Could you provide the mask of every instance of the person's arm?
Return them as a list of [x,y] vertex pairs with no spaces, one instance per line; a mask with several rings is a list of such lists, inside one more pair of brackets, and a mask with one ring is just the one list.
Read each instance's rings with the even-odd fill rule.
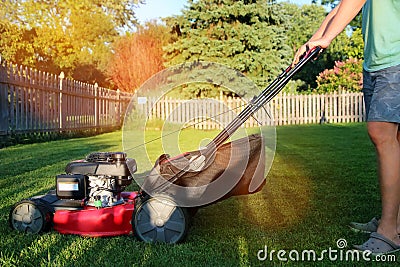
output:
[[307,43],[300,47],[296,53],[293,61],[293,65],[297,64],[301,55],[302,55],[309,49],[313,48],[317,46],[324,48],[328,47],[333,40],[338,35],[342,32],[345,28],[354,18],[359,12],[367,0],[342,0],[327,16],[322,23],[320,27]]
[[341,4],[341,1],[335,8],[331,10],[331,12],[327,15],[322,23],[319,28],[310,39],[309,41],[317,40],[318,39],[322,38],[325,31],[327,27],[335,16]]

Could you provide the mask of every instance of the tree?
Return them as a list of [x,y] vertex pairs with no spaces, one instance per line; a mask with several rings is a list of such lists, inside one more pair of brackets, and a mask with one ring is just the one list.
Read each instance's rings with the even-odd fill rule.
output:
[[[319,27],[326,15],[326,11],[322,6],[316,5],[304,5],[299,7],[298,5],[286,3],[284,6],[284,11],[289,19],[286,23],[286,33],[288,37],[288,44],[291,48],[291,57],[293,57],[298,48],[309,40]],[[294,77],[294,80],[301,80],[302,82],[298,82],[298,91],[306,90],[310,87],[315,87],[316,85],[315,78],[327,65],[330,66],[329,53],[324,52],[315,63],[306,65],[303,70]]]
[[[62,0],[50,1],[28,0],[23,1],[15,0],[3,1],[4,5],[0,6],[0,12],[2,16],[0,20],[0,52],[7,60],[43,70],[57,73],[63,70],[69,77],[80,77],[83,81],[104,83],[104,73],[109,51],[109,45],[118,35],[118,29],[132,26],[136,21],[134,17],[134,11],[137,1],[127,0],[106,0],[102,1],[96,0]],[[83,76],[81,70],[85,70]],[[16,39],[19,43],[15,44]]]
[[23,30],[17,26],[0,20],[0,55],[3,61],[4,60],[30,66],[34,65],[32,57],[34,53],[33,39],[35,35],[35,31]]
[[330,6],[332,8],[333,8],[341,1],[339,0],[312,0],[313,5],[314,4],[316,4],[320,3],[321,5]]
[[[167,20],[168,25],[177,29],[178,36],[176,41],[164,48],[166,58],[169,66],[186,62],[201,61],[209,61],[224,64],[243,73],[255,81],[257,85],[264,86],[275,77],[291,62],[291,51],[286,41],[284,24],[286,17],[279,4],[272,4],[276,1],[244,0],[237,1],[229,0],[189,0],[188,5],[181,15]],[[247,92],[239,92],[242,96]],[[220,74],[214,73],[215,77]]]
[[160,25],[155,22],[150,22],[143,27],[139,27],[138,31],[133,34],[129,34],[117,40],[113,45],[113,53],[107,69],[107,73],[115,87],[127,92],[133,92],[143,84],[148,79],[153,75],[165,68],[164,67],[163,53],[162,46],[167,43],[171,36],[168,32],[166,25]]

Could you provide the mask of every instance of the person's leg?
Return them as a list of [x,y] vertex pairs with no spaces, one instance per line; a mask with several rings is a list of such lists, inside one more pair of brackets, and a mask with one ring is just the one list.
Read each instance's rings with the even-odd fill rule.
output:
[[397,231],[400,238],[400,208],[398,213],[397,220]]
[[[369,239],[361,245],[355,245],[354,247],[359,250],[369,250],[376,254],[383,253],[390,253],[400,250],[400,243],[398,227],[398,222],[400,219],[400,139],[399,131],[400,117],[400,65],[373,72],[364,71],[363,88],[366,111],[366,116],[368,132],[372,141],[375,146],[378,160],[378,170],[381,194],[382,208],[382,215],[379,221],[375,220],[376,232],[372,232]],[[353,224],[349,227],[358,228],[365,225]],[[373,228],[368,227],[367,231]]]
[[378,168],[380,185],[382,204],[382,216],[377,231],[380,234],[391,240],[400,246],[400,240],[398,235],[397,224],[400,206],[400,144],[398,140],[398,124],[394,123],[369,121],[367,124],[368,132],[373,143],[376,149],[378,161]]
[[[397,232],[399,235],[400,237],[400,206],[399,209],[397,219]],[[400,145],[400,128],[397,133],[397,139]]]

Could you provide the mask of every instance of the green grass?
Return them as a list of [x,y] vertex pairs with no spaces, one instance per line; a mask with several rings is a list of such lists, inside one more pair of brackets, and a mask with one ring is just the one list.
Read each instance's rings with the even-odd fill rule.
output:
[[[64,167],[69,161],[81,158],[93,151],[121,151],[121,131],[93,137],[9,147],[0,150],[0,236],[0,266],[268,266],[274,264],[294,264],[267,260],[261,263],[257,258],[257,252],[267,246],[269,250],[315,250],[319,252],[325,249],[337,249],[336,241],[341,238],[347,239],[349,246],[366,241],[367,235],[353,233],[346,226],[351,221],[365,221],[380,213],[379,191],[377,182],[374,150],[368,139],[364,124],[287,126],[277,128],[277,149],[273,165],[267,177],[267,183],[262,191],[254,195],[231,198],[214,205],[201,209],[195,217],[186,242],[178,245],[147,244],[136,241],[131,235],[109,238],[87,238],[69,235],[61,235],[53,231],[38,235],[26,235],[10,230],[8,223],[9,206],[22,199],[45,193],[54,187],[55,175],[64,172]],[[213,133],[195,134],[187,131],[189,138],[185,138],[187,147]],[[307,262],[295,264],[314,265],[345,265],[345,262],[327,260],[317,263]],[[151,161],[158,155],[157,147],[151,149]],[[147,138],[154,138],[159,134],[153,131]],[[347,266],[353,266],[355,262],[348,262]],[[400,260],[400,255],[397,255],[397,264]]]

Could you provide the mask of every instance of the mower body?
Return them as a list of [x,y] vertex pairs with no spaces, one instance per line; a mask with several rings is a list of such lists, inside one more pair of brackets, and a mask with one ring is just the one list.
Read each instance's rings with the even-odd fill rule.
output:
[[125,187],[132,183],[132,174],[136,171],[136,163],[134,159],[126,158],[126,154],[122,152],[94,152],[84,159],[70,162],[65,169],[65,174],[56,175],[56,190],[52,190],[45,195],[31,198],[17,203],[10,212],[10,222],[12,227],[20,231],[36,233],[52,228],[63,234],[75,234],[94,237],[107,236],[127,235],[133,233],[131,221],[138,192],[124,192]]
[[[44,196],[39,196],[29,199],[32,201],[48,207],[52,215],[49,216],[50,220],[43,223],[50,225],[53,229],[62,234],[74,234],[83,236],[96,237],[116,236],[123,235],[129,235],[133,233],[132,222],[132,217],[135,207],[135,200],[138,196],[138,192],[121,192],[122,202],[120,204],[109,207],[99,208],[91,206],[85,204],[85,201],[60,199],[57,195],[55,189]],[[48,228],[48,226],[44,226],[43,229]]]
[[10,210],[9,219],[10,226],[16,230],[27,233],[38,233],[53,229],[62,234],[74,234],[83,236],[98,237],[129,235],[134,234],[140,241],[151,242],[176,243],[183,241],[187,234],[191,215],[186,208],[179,207],[172,197],[160,194],[156,197],[152,197],[142,191],[134,192],[124,192],[125,188],[132,183],[132,176],[137,171],[136,161],[130,158],[126,158],[126,154],[122,152],[97,152],[89,154],[86,159],[69,162],[65,169],[65,173],[56,176],[56,189],[49,192],[45,195],[37,196],[17,202]]

